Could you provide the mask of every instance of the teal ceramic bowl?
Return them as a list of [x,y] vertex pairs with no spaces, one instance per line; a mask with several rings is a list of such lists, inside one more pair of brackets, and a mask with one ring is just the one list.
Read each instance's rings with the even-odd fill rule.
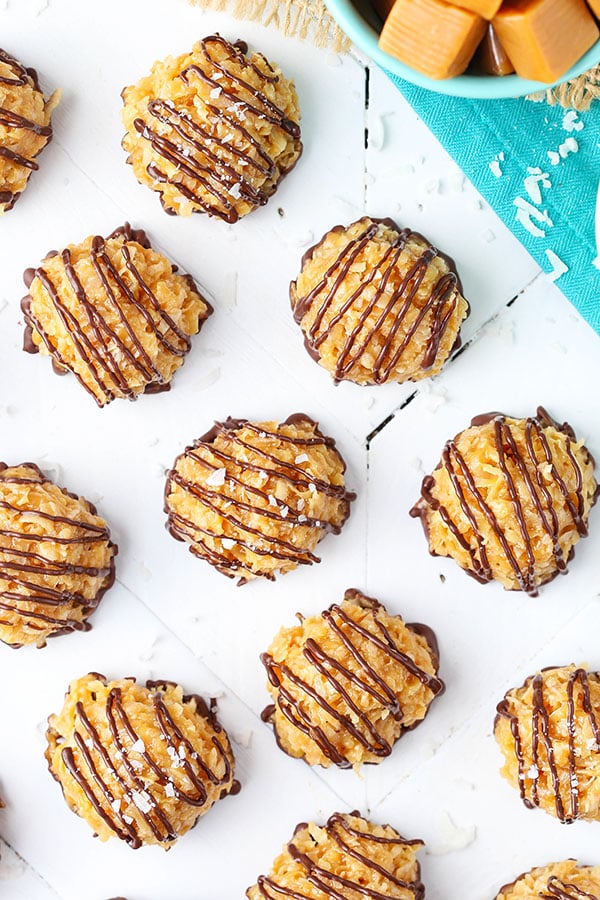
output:
[[[340,27],[356,46],[377,64],[391,73],[416,85],[441,94],[484,99],[519,97],[554,86],[521,78],[517,75],[493,76],[467,74],[446,80],[434,80],[412,69],[379,48],[378,43],[380,21],[368,0],[325,0],[328,9]],[[600,63],[600,40],[558,82],[567,81],[587,71]]]

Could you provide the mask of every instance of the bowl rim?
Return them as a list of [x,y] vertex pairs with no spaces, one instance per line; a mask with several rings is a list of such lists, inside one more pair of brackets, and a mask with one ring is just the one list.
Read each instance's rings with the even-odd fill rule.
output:
[[528,94],[547,90],[582,74],[600,63],[600,38],[572,68],[556,82],[550,84],[524,79],[517,75],[489,76],[462,75],[446,80],[434,80],[411,68],[381,49],[378,44],[378,33],[357,10],[353,0],[324,0],[327,8],[339,26],[355,45],[387,72],[418,86],[440,94],[477,99],[493,99],[522,97]]

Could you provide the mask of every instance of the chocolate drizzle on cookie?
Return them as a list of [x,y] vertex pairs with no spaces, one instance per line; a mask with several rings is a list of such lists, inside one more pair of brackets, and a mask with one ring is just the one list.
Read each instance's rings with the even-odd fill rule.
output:
[[540,892],[539,895],[543,900],[599,900],[598,896],[582,889],[572,883],[562,881],[555,876],[549,878],[544,892]]
[[[344,736],[377,758],[385,758],[392,752],[392,745],[374,721],[373,709],[365,710],[360,707],[360,695],[368,694],[377,706],[376,720],[384,722],[389,715],[401,723],[405,714],[398,696],[386,674],[392,675],[401,667],[430,690],[430,701],[444,691],[444,684],[436,675],[427,673],[406,653],[400,650],[388,628],[381,619],[382,605],[373,600],[372,619],[358,622],[342,606],[335,604],[320,614],[331,635],[331,643],[337,643],[344,654],[349,653],[353,661],[352,668],[342,664],[335,654],[328,653],[311,636],[302,642],[302,656],[318,674],[312,685],[284,661],[277,659],[267,652],[260,656],[276,695],[276,707],[271,705],[263,711],[262,719],[274,722],[275,708],[297,729],[315,743],[325,757],[340,768],[350,768],[353,762],[343,754]],[[419,625],[406,625],[407,630],[425,634],[436,671],[438,666],[437,644],[432,630]],[[313,703],[333,722],[329,731],[316,722],[310,710]],[[358,591],[346,591],[345,599],[363,607],[371,605]],[[378,658],[377,666],[372,661],[376,654]],[[278,737],[279,746],[285,749]]]
[[[319,843],[326,844],[321,836],[315,834],[312,852],[302,851],[298,845],[306,829],[310,832],[311,826],[305,825],[297,827],[294,837],[287,845],[287,852],[300,869],[294,887],[290,887],[274,876],[258,876],[255,897],[278,900],[283,897],[298,899],[305,896],[302,890],[302,882],[311,885],[324,897],[338,900],[355,893],[368,900],[380,900],[384,898],[406,898],[408,892],[414,900],[423,900],[425,890],[420,878],[419,864],[414,862],[415,880],[407,881],[398,877],[388,863],[377,861],[386,845],[391,848],[402,846],[420,848],[423,842],[416,840],[406,840],[394,831],[392,836],[372,834],[368,829],[369,823],[355,810],[351,815],[334,813],[323,827],[317,830],[326,832],[326,839],[339,851],[331,857],[343,860],[348,858],[349,866],[360,871],[360,881],[355,881],[350,877],[335,870],[319,854]],[[368,883],[376,880],[377,887],[370,887]]]
[[[51,124],[45,125],[25,117],[2,104],[2,85],[12,88],[21,88],[39,92],[39,86],[35,70],[26,68],[17,60],[0,48],[0,128],[4,128],[11,132],[28,132],[45,139],[33,156],[26,156],[15,149],[15,142],[11,139],[11,147],[0,144],[0,164],[3,159],[12,165],[34,172],[39,168],[35,158],[52,138]],[[6,211],[12,209],[20,193],[11,191],[0,175],[0,206]]]
[[[232,578],[238,570],[245,571],[244,562],[226,548],[228,543],[237,545],[240,550],[298,565],[319,562],[319,557],[305,547],[302,535],[315,528],[328,532],[339,533],[350,512],[350,504],[355,495],[344,488],[314,476],[299,464],[286,460],[284,454],[279,455],[273,445],[292,445],[300,450],[321,447],[335,450],[335,441],[321,433],[309,416],[298,414],[288,418],[282,425],[289,425],[304,421],[313,426],[314,435],[307,437],[286,435],[279,429],[272,431],[243,419],[228,418],[225,422],[219,422],[205,435],[184,451],[182,459],[196,460],[212,474],[222,470],[223,482],[221,491],[210,485],[204,473],[193,481],[183,476],[176,465],[168,474],[165,492],[165,511],[168,515],[167,528],[173,537],[189,543],[193,554],[208,561],[222,573]],[[282,482],[294,489],[311,491],[338,501],[336,520],[316,519],[276,502],[271,492],[276,482]],[[192,521],[175,511],[169,497],[178,488],[198,503],[199,513]],[[221,523],[217,529],[201,524],[203,512],[217,515]],[[278,534],[267,533],[260,528],[260,520],[276,523]],[[259,475],[263,488],[248,484],[244,472]],[[239,435],[243,429],[251,433],[251,439]],[[275,577],[269,573],[260,573],[271,580]],[[346,467],[338,454],[342,472]],[[217,436],[224,439],[216,446]],[[224,548],[218,549],[216,541]]]
[[[163,808],[161,797],[165,795],[198,809],[198,815],[213,802],[209,799],[209,786],[223,787],[226,793],[239,791],[239,783],[232,781],[231,753],[227,739],[212,712],[207,717],[214,732],[210,742],[217,756],[211,768],[176,722],[165,699],[165,692],[172,683],[153,681],[145,683],[150,695],[148,699],[154,714],[154,728],[171,762],[167,765],[154,753],[135,728],[135,708],[139,700],[128,704],[119,685],[112,687],[108,693],[101,720],[79,700],[75,707],[76,716],[71,745],[62,749],[61,757],[67,771],[77,783],[95,812],[110,830],[136,850],[144,841],[140,833],[140,821],[148,828],[157,844],[170,844],[179,837],[176,824]],[[204,703],[192,695],[183,697],[182,704],[193,704],[197,716],[203,716]],[[56,736],[58,746],[62,742],[60,736]],[[57,773],[51,768],[51,772],[58,781]],[[51,725],[48,736],[54,737]],[[107,685],[104,676],[97,677]],[[105,735],[108,728],[110,741]]]
[[[28,288],[36,278],[42,287],[71,343],[71,350],[81,365],[76,367],[61,354],[55,336],[55,329],[46,327],[44,318],[36,313],[31,294],[26,296],[21,304],[26,324],[24,348],[27,352],[37,352],[38,348],[32,338],[34,333],[41,339],[60,371],[72,371],[80,383],[95,399],[100,407],[118,397],[134,400],[140,392],[140,382],[146,394],[169,389],[169,384],[144,347],[142,334],[150,334],[166,355],[183,358],[191,348],[191,339],[176,323],[163,306],[134,261],[132,247],[138,244],[146,249],[152,249],[144,231],[133,231],[128,222],[105,238],[95,235],[86,254],[102,294],[102,304],[86,290],[68,248],[59,253],[53,252],[46,259],[60,258],[64,275],[70,287],[69,298],[62,296],[52,276],[44,266],[24,271],[24,281]],[[138,333],[130,321],[132,312],[143,320]],[[200,296],[191,276],[185,276],[188,286]],[[212,307],[202,298],[206,310],[201,322],[212,312]],[[112,247],[113,241],[120,241],[120,247]]]
[[[312,321],[304,327],[305,344],[312,357],[318,361],[324,347],[337,325],[342,324],[347,316],[356,314],[356,324],[345,336],[340,348],[336,350],[334,378],[336,382],[352,377],[352,370],[378,341],[381,345],[373,362],[369,362],[373,383],[380,384],[389,380],[403,355],[423,327],[429,330],[420,365],[422,369],[430,369],[437,359],[442,341],[458,304],[462,288],[452,260],[441,253],[422,236],[408,229],[401,229],[390,219],[363,218],[358,224],[363,226],[361,231],[347,243],[316,285],[305,296],[297,296],[297,283],[293,282],[290,289],[295,321],[302,324],[304,318],[310,316]],[[378,247],[375,239],[382,225],[397,233],[390,244],[382,244],[378,260],[374,265],[369,264],[357,288],[340,307],[337,294],[352,270],[361,265],[366,252]],[[441,257],[449,268],[432,285],[428,296],[415,315],[415,299],[436,256]],[[405,263],[406,246],[410,241],[419,241],[420,254],[416,260]],[[312,257],[319,244],[305,254],[302,261],[303,267]],[[324,237],[322,244],[332,232],[346,232],[345,228],[338,226]],[[458,337],[451,350],[459,349],[460,341]]]
[[[565,686],[567,705],[566,734],[557,734],[556,725],[552,720],[552,710],[547,704],[544,693],[549,675],[556,673],[557,669],[546,669],[526,681],[524,688],[531,686],[531,722],[522,724],[514,711],[513,692],[509,692],[497,707],[496,727],[500,718],[508,721],[514,744],[514,752],[518,766],[517,778],[521,799],[528,808],[540,807],[540,782],[553,793],[556,817],[563,823],[573,823],[580,815],[580,773],[577,759],[576,738],[581,731],[581,720],[587,721],[591,733],[593,745],[588,747],[591,753],[600,754],[600,724],[597,711],[592,702],[590,690],[590,680],[598,681],[598,675],[576,667],[570,674]],[[565,742],[569,745],[565,764],[557,761],[565,756],[563,750]]]
[[[489,546],[478,525],[478,518],[486,522],[520,589],[532,596],[538,593],[534,539],[528,517],[532,517],[551,541],[555,570],[552,576],[566,571],[568,562],[560,543],[561,532],[551,489],[562,499],[562,506],[580,537],[587,535],[582,473],[572,449],[574,434],[569,425],[556,423],[543,408],[539,406],[536,417],[524,420],[524,450],[520,448],[516,429],[521,427],[523,423],[511,424],[502,413],[491,413],[473,418],[471,427],[482,427],[492,423],[496,462],[510,500],[514,518],[525,553],[525,561],[518,560],[506,525],[501,522],[491,504],[487,502],[465,457],[458,447],[457,439],[446,442],[440,464],[446,471],[462,513],[469,524],[469,531],[465,533],[444,504],[434,494],[436,483],[432,475],[423,480],[420,499],[410,512],[412,517],[420,517],[427,533],[427,518],[431,511],[439,515],[457,542],[469,555],[471,575],[483,583],[493,580],[494,574],[488,556]],[[549,426],[565,434],[564,447],[572,477],[571,488],[558,470],[550,441],[544,431]],[[528,502],[525,510],[523,494]]]
[[[15,469],[0,465],[0,626],[10,629],[19,628],[21,623],[30,632],[55,637],[75,630],[86,631],[91,627],[87,620],[115,579],[114,557],[118,551],[105,524],[90,522],[83,519],[52,514],[30,504],[18,504],[14,489],[26,491],[31,487],[51,483],[33,463],[27,463],[20,467],[31,474],[15,474]],[[106,544],[106,568],[82,565],[81,554],[98,544]],[[78,500],[90,514],[95,515],[95,508],[90,504],[63,490],[65,494]],[[76,545],[78,563],[68,562],[68,548]],[[72,588],[78,583],[92,590],[91,598]],[[7,520],[16,516],[23,528],[7,527]],[[81,617],[63,614],[65,609],[71,610],[80,609]],[[63,536],[64,526],[74,532],[70,537]],[[10,642],[10,646],[17,648],[22,644]]]
[[[194,204],[194,212],[204,212],[233,224],[241,217],[234,199],[239,198],[254,208],[266,204],[282,177],[293,167],[302,150],[299,125],[287,118],[283,110],[269,99],[266,92],[254,86],[241,75],[248,70],[264,85],[272,85],[280,80],[263,55],[258,55],[260,65],[246,58],[247,46],[242,42],[231,44],[217,34],[200,41],[196,48],[201,60],[185,67],[177,76],[187,86],[202,85],[210,89],[195,92],[194,103],[203,105],[204,114],[199,116],[193,104],[179,105],[170,100],[156,97],[148,101],[146,117],[134,119],[133,125],[138,135],[150,145],[154,159],[146,166],[146,172],[156,185],[169,184],[184,198]],[[265,123],[280,132],[293,144],[294,152],[291,162],[285,167],[265,151],[261,135]],[[161,199],[166,212],[178,213],[165,198],[161,190]],[[174,174],[168,175],[165,163],[178,167]],[[217,47],[227,53],[221,60],[214,52]]]

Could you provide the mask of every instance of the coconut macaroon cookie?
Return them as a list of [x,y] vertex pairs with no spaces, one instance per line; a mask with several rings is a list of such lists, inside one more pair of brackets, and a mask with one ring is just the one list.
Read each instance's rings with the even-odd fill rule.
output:
[[172,682],[148,681],[144,687],[131,678],[110,681],[101,675],[91,673],[71,682],[61,713],[49,717],[46,757],[50,772],[60,784],[67,804],[92,827],[102,842],[116,836],[135,848],[154,844],[167,848],[188,831],[221,798],[240,789],[234,778],[234,759],[227,734],[218,723],[214,710],[196,695],[185,696],[182,688]]
[[128,222],[106,238],[92,235],[81,243],[47,255],[39,267],[25,270],[24,281],[30,292],[21,303],[26,325],[24,348],[27,352],[51,355],[55,369],[60,375],[70,371],[101,407],[116,398],[136,399],[140,394],[169,390],[171,380],[191,347],[191,336],[198,332],[213,308],[200,294],[191,276],[177,273],[177,268],[165,257],[153,250],[145,232],[131,229]]
[[5,51],[0,49],[0,215],[11,209],[25,188],[31,174],[39,168],[37,157],[52,138],[51,115],[59,100],[59,91],[46,98],[41,90],[35,70],[24,66]]
[[189,53],[155,62],[150,73],[134,85],[124,88],[122,118],[127,131],[122,143],[138,181],[159,193],[163,207],[169,214],[188,215],[194,212],[204,212],[232,223],[269,200],[283,177],[293,168],[301,154],[298,100],[293,83],[285,78],[279,68],[259,53],[248,54],[248,46],[242,41],[231,43],[217,34],[196,43]]
[[572,822],[577,819],[600,820],[600,674],[571,665],[545,669],[526,680],[522,687],[509,690],[498,707],[494,728],[495,736],[505,759],[501,774],[519,791],[522,801],[528,808],[539,807],[563,822]]
[[375,825],[355,811],[350,814],[333,813],[324,826],[303,823],[298,825],[291,840],[275,860],[269,874],[259,876],[256,883],[245,892],[248,900],[281,900],[285,898],[305,898],[309,900],[324,900],[335,897],[340,900],[395,898],[399,900],[422,900],[425,890],[420,878],[420,867],[415,855],[425,845],[419,840],[404,840],[391,825]]
[[494,900],[543,900],[600,900],[600,867],[580,866],[574,858],[532,869],[501,889]]
[[392,220],[365,217],[346,227],[338,226],[326,233],[319,243],[304,255],[300,274],[290,287],[290,297],[295,320],[301,325],[308,351],[337,381],[347,380],[360,384],[414,381],[437,374],[452,351],[460,346],[459,328],[469,312],[469,305],[462,295],[462,287],[452,261],[428,242],[423,236],[408,229],[400,229]]
[[323,435],[314,421],[304,414],[295,414],[282,423],[268,422],[253,423],[242,419],[229,419],[220,423],[181,454],[168,474],[165,493],[165,510],[168,516],[167,527],[172,536],[188,543],[193,554],[211,563],[217,570],[230,577],[240,576],[239,585],[259,575],[273,581],[278,573],[285,574],[298,566],[320,562],[313,550],[327,532],[339,533],[350,512],[350,503],[356,496],[345,489],[344,480],[345,464],[332,438]]
[[586,535],[589,512],[596,500],[598,489],[594,475],[594,459],[569,425],[556,423],[540,406],[535,417],[518,419],[495,413],[481,415],[472,420],[471,426],[446,443],[439,466],[423,480],[421,498],[409,514],[421,518],[432,554],[451,557],[480,582],[498,581],[508,590],[523,590],[532,596],[537,596],[538,587],[565,571],[579,539]]
[[347,590],[342,603],[333,605],[318,616],[301,617],[298,625],[280,630],[268,651],[260,657],[268,673],[268,688],[275,703],[263,711],[263,719],[272,722],[279,746],[289,755],[302,758],[311,765],[348,767],[368,763],[377,763],[390,754],[394,743],[403,733],[423,720],[433,699],[444,690],[443,682],[437,677],[438,651],[434,633],[424,625],[405,624],[401,617],[390,615],[382,604],[354,589]]
[[0,640],[13,647],[31,644],[43,647],[47,638],[76,630],[85,631],[91,627],[87,620],[114,581],[114,559],[118,549],[110,539],[108,527],[91,503],[55,485],[31,462],[10,468],[0,462]]

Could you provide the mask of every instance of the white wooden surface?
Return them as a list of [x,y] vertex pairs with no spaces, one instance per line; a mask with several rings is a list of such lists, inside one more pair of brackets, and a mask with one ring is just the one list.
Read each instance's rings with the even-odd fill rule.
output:
[[[540,812],[528,812],[498,774],[500,760],[491,732],[495,705],[506,689],[541,665],[583,662],[598,668],[600,514],[592,513],[591,536],[579,546],[569,574],[548,586],[537,601],[476,584],[451,564],[429,557],[419,524],[407,517],[424,473],[436,464],[442,444],[478,413],[495,408],[526,417],[542,402],[559,419],[568,419],[600,458],[599,343],[594,335],[470,186],[385,77],[371,67],[367,110],[365,62],[322,51],[257,26],[193,8],[183,0],[109,0],[93,5],[72,0],[0,0],[0,45],[39,70],[45,88],[62,87],[63,97],[54,119],[55,137],[22,199],[0,223],[0,457],[11,464],[30,459],[59,472],[59,482],[97,501],[119,543],[118,582],[94,617],[92,632],[50,641],[45,651],[0,649],[0,793],[8,804],[0,814],[0,899],[5,900],[102,900],[118,894],[132,900],[224,900],[239,896],[269,865],[297,822],[353,808],[427,841],[422,873],[430,900],[491,900],[500,885],[528,867],[571,855],[599,864],[598,824],[562,825]],[[176,221],[163,213],[155,196],[137,184],[120,148],[120,89],[147,71],[154,58],[186,50],[193,40],[216,30],[230,38],[242,37],[277,61],[296,82],[303,112],[304,157],[268,206],[233,227],[201,217]],[[60,706],[68,681],[89,670],[180,680],[188,690],[219,697],[219,714],[234,741],[242,793],[222,802],[168,854],[154,847],[134,852],[115,840],[103,846],[68,810],[43,761],[45,718]],[[184,445],[226,415],[281,419],[298,410],[308,411],[336,438],[348,464],[348,484],[359,496],[344,533],[321,544],[323,563],[269,584],[253,583],[240,590],[169,538],[162,524],[163,472]],[[314,614],[338,599],[349,585],[363,588],[406,617],[431,623],[439,635],[446,691],[421,727],[403,739],[390,759],[357,777],[351,772],[313,770],[281,754],[258,714],[268,700],[258,654],[297,610]],[[73,379],[54,376],[47,360],[22,354],[21,272],[51,249],[93,233],[106,233],[126,219],[147,229],[155,244],[196,277],[214,299],[216,308],[170,392],[99,410]],[[456,258],[473,311],[463,331],[467,348],[433,383],[372,389],[332,385],[327,374],[308,358],[289,310],[287,288],[305,248],[333,225],[365,213],[389,216],[424,233]],[[391,421],[368,442],[367,437],[393,413]]]

